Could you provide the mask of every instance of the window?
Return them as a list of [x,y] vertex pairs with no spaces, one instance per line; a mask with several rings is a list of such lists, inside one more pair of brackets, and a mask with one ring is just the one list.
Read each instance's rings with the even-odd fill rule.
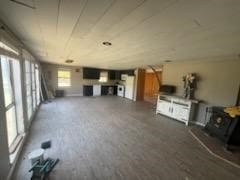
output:
[[21,86],[22,86],[21,82],[22,82],[21,76],[21,72],[20,63],[18,60],[14,59],[12,59],[12,70],[13,80],[14,92],[15,102],[17,118],[17,125],[18,133],[23,133],[24,131],[24,122],[23,107],[22,94],[22,90]]
[[68,70],[58,70],[58,87],[70,87],[71,85],[71,72]]
[[4,95],[5,103],[5,107],[9,106],[13,101],[13,89],[11,81],[10,72],[11,74],[10,69],[10,63],[8,59],[4,56],[1,56],[1,63],[2,71],[3,81]]
[[107,82],[108,80],[108,72],[107,71],[104,71],[100,72],[100,75],[99,82]]
[[17,124],[16,119],[14,102],[13,89],[11,78],[10,60],[5,57],[6,56],[1,56],[1,62],[2,72],[3,84],[4,94],[6,113],[7,126],[8,138],[8,143],[9,147],[13,142],[17,135]]
[[3,82],[4,98],[5,102],[6,120],[7,127],[8,143],[9,148],[14,142],[19,134],[19,133],[23,132],[24,128],[23,117],[22,100],[21,83],[20,68],[20,64],[18,60],[13,59],[6,56],[0,56],[1,61],[2,77]]
[[29,60],[25,60],[24,65],[25,63],[25,84],[26,94],[27,108],[27,112],[28,120],[31,121],[32,117],[32,116],[40,102],[40,91],[39,72],[39,68],[37,64],[36,63]]

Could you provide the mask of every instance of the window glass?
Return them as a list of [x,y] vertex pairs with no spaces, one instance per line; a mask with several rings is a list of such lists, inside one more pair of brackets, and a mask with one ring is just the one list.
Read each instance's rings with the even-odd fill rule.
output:
[[35,78],[35,64],[32,63],[31,69],[32,75],[32,90],[35,90],[35,81],[36,83]]
[[35,80],[36,78],[36,94],[37,98],[36,96],[37,101],[37,105],[39,105],[40,101],[40,89],[39,74],[39,69],[37,63],[35,69],[36,71],[35,76],[36,76]]
[[11,73],[10,70],[10,65],[9,61],[5,56],[1,56],[1,61],[2,73],[3,85],[4,91],[5,107],[9,106],[13,101],[13,90],[11,82],[10,73]]
[[33,103],[32,101],[33,105],[33,110],[35,110],[36,106],[36,91],[33,91]]
[[59,70],[58,73],[58,87],[67,87],[71,86],[71,72],[68,70]]
[[104,71],[100,72],[100,75],[99,82],[107,82],[108,80],[108,72],[107,71]]
[[17,127],[18,133],[23,133],[24,131],[24,119],[23,112],[22,95],[22,90],[21,85],[22,87],[21,80],[21,75],[20,62],[18,60],[14,59],[12,59],[12,69],[13,81],[15,102],[16,112],[17,116],[16,117],[17,123]]
[[28,73],[30,72],[30,62],[27,60],[25,60],[25,72]]
[[28,119],[29,121],[32,115],[32,98],[33,97],[29,96],[27,98],[27,106],[28,104],[27,110],[28,114],[27,112],[28,116]]
[[9,148],[10,146],[13,142],[15,139],[17,135],[17,126],[16,119],[15,108],[14,106],[10,108],[6,113],[7,125],[8,138],[8,142]]

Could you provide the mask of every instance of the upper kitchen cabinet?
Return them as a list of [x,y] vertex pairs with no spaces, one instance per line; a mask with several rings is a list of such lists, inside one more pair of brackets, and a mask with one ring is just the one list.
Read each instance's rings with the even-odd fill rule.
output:
[[95,68],[83,68],[83,79],[99,79],[100,75],[100,70]]
[[121,80],[121,71],[115,71],[115,80]]
[[[128,75],[129,76],[134,76],[134,70],[105,70],[103,71],[108,71],[108,79],[111,80],[121,80],[121,75],[124,74]],[[83,68],[83,79],[99,79],[100,75],[100,72],[104,70],[93,68]]]
[[120,72],[122,73],[120,74],[127,74],[129,76],[134,76],[134,70],[124,70]]
[[109,70],[108,72],[109,80],[115,80],[116,78],[116,71],[114,70]]
[[110,70],[108,71],[109,73],[109,79],[112,80],[122,80],[121,77],[122,74],[125,74],[129,76],[134,76],[134,70]]
[[121,70],[123,71],[119,71],[119,80],[121,80],[125,81],[126,79],[127,78],[123,78],[129,76],[134,76],[134,70]]

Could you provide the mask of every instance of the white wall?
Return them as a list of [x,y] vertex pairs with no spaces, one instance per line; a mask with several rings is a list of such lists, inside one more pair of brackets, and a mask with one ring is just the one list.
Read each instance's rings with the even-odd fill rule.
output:
[[[82,96],[83,94],[83,85],[103,84],[111,84],[109,85],[115,84],[116,81],[108,80],[109,81],[105,83],[101,83],[97,80],[93,80],[83,79],[83,72],[82,67],[72,66],[66,66],[53,64],[43,63],[41,65],[43,73],[44,73],[49,89],[54,91],[57,89],[64,89],[65,91],[65,95],[68,96]],[[58,86],[57,73],[59,69],[66,69],[71,71],[71,87],[67,87],[63,88],[64,87],[58,88]],[[79,69],[79,72],[76,72],[76,69]]]
[[204,123],[204,118],[205,110],[206,106],[231,106],[235,105],[237,97],[238,90],[240,83],[240,60],[233,60],[231,61],[210,61],[194,62],[172,63],[165,64],[163,67],[163,73],[162,80],[163,84],[176,85],[177,89],[176,95],[182,96],[183,92],[183,84],[182,77],[188,73],[196,73],[200,78],[197,84],[197,89],[195,94],[195,98],[204,102],[200,103],[199,110],[197,114],[196,121]]

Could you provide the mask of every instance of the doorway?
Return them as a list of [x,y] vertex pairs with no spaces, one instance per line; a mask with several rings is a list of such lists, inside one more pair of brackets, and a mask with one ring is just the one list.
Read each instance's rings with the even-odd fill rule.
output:
[[[145,73],[145,77],[144,94],[144,101],[151,102],[149,103],[156,104],[158,95],[159,88],[159,84],[155,73],[153,72],[147,72]],[[160,80],[160,85],[161,83],[162,72],[158,70],[157,74]]]

